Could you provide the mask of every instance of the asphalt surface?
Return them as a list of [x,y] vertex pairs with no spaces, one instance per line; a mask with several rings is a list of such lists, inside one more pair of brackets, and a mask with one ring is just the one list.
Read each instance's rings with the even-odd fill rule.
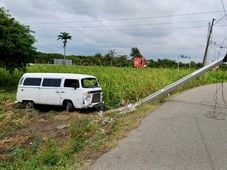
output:
[[227,103],[222,98],[223,94],[227,102],[227,84],[222,88],[221,84],[215,84],[213,85],[203,86],[189,90],[171,99],[160,106],[159,108],[152,112],[144,119],[139,127],[129,133],[128,137],[120,141],[118,146],[102,156],[91,166],[91,169],[96,170],[140,170],[147,169],[167,170],[171,169],[178,170],[188,169],[189,170],[221,170],[227,169]]

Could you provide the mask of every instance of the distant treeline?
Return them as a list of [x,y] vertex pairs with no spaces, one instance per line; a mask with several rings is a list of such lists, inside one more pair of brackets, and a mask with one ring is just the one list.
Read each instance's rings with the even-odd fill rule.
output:
[[[132,67],[132,59],[129,59],[128,56],[124,55],[118,56],[113,56],[109,54],[103,55],[102,56],[99,52],[93,56],[78,56],[72,55],[66,56],[66,59],[68,59],[72,60],[73,64],[77,65],[92,66],[106,66],[125,67]],[[162,68],[177,68],[177,63],[175,60],[163,59],[159,59],[156,61],[151,59],[146,61],[146,63],[147,67]],[[61,54],[53,53],[43,53],[39,52],[36,56],[34,62],[43,64],[47,63],[52,64],[54,63],[54,59],[62,59],[65,57]],[[202,67],[202,63],[195,63],[193,60],[191,63],[191,67],[194,68],[198,68]],[[179,62],[180,67],[189,67],[189,64],[180,62],[180,64]]]

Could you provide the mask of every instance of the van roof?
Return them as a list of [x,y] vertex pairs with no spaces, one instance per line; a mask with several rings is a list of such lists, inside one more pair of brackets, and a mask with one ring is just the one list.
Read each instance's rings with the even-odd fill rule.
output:
[[75,78],[75,79],[90,78],[96,78],[95,76],[83,74],[79,74],[67,73],[26,73],[22,76],[25,77],[38,77],[53,78],[66,78],[70,79]]

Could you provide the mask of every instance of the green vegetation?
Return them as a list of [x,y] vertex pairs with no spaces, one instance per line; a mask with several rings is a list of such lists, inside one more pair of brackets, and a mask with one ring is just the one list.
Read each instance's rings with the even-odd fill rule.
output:
[[[153,92],[173,82],[190,73],[190,70],[181,70],[179,71],[175,69],[160,69],[152,68],[141,69],[125,68],[111,67],[83,66],[72,66],[50,65],[34,65],[27,68],[27,72],[55,72],[91,74],[98,78],[104,93],[104,100],[107,107],[114,108],[133,102],[143,98]],[[21,72],[17,72],[12,76],[6,72],[2,69],[0,69],[0,74],[2,78],[0,80],[0,86],[4,89],[11,89],[15,91],[19,79],[22,74]],[[217,71],[211,72],[187,85],[191,87],[195,85],[199,85],[216,82],[216,77]]]
[[[106,67],[88,66],[90,67],[78,66],[71,66],[49,65],[34,65],[27,68],[27,72],[54,72],[77,73],[90,74],[96,76],[99,80],[104,93],[104,98],[105,104],[109,107],[118,107],[125,104],[136,101],[159,89],[164,86],[180,78],[189,73],[189,70],[182,70],[179,72],[174,69],[143,69],[123,68],[111,67],[113,68]],[[14,87],[16,90],[16,85],[18,81],[21,74],[19,72],[13,77],[3,71],[0,73],[3,74],[7,81],[0,81],[0,86],[6,88],[15,86]]]
[[[116,145],[117,141],[126,135],[128,131],[137,127],[142,119],[160,103],[158,101],[152,104],[144,105],[133,112],[123,114],[111,113],[104,115],[99,115],[94,113],[84,114],[55,111],[43,112],[38,110],[30,111],[14,105],[16,87],[22,72],[16,71],[14,75],[10,75],[6,70],[0,69],[0,141],[0,169],[81,169],[86,167],[103,153]],[[149,68],[141,69],[111,67],[85,66],[71,66],[49,65],[32,65],[27,68],[27,72],[54,72],[81,73],[95,75],[99,80],[104,92],[104,98],[106,105],[113,108],[128,104],[126,103],[134,102],[189,73],[189,70],[163,69],[153,69]],[[220,82],[226,80],[227,76],[224,70],[219,69],[210,72],[188,84],[180,89],[181,90],[204,84]],[[67,128],[57,128],[64,124]]]
[[[66,56],[66,58],[72,60],[72,61],[74,65],[87,66],[105,66],[126,67],[132,67],[132,59],[129,59],[127,55],[116,55],[115,54],[113,58],[113,52],[116,53],[112,50],[110,50],[107,54],[103,55],[99,53],[89,56],[82,56],[70,55]],[[175,60],[165,59],[158,59],[157,61],[150,59],[146,61],[147,67],[156,68],[177,68],[177,63]],[[35,58],[35,63],[40,64],[53,63],[54,59],[63,59],[65,55],[53,53],[44,53],[38,52]],[[191,67],[195,69],[202,67],[202,63],[196,63],[193,61],[191,61]],[[189,67],[188,63],[185,63],[179,62],[180,68],[187,68]],[[140,53],[135,52],[131,53],[134,55],[141,56]]]
[[139,49],[137,47],[133,47],[131,50],[130,56],[134,58],[135,57],[142,57],[142,54],[141,54]]
[[31,31],[28,26],[21,25],[20,23],[10,16],[10,14],[4,8],[0,8],[0,49],[1,53],[0,58],[0,67],[6,68],[10,73],[13,73],[16,68],[24,70],[26,68],[26,64],[33,61],[33,59],[35,52],[35,48],[32,46],[35,41],[35,39]]
[[177,70],[165,69],[159,70],[161,69],[143,69],[123,68],[95,67],[67,66],[67,67],[55,65],[50,65],[46,66],[40,65],[36,65],[28,68],[28,72],[56,72],[77,73],[90,74],[96,76],[99,80],[104,93],[104,98],[105,104],[109,107],[118,107],[124,105],[128,103],[133,102],[146,96],[152,92],[174,81],[187,74],[188,74],[188,71],[182,71],[178,74]]

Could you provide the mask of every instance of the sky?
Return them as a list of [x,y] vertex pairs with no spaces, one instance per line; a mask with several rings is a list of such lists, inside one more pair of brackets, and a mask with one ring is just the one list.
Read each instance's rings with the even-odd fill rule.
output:
[[[34,35],[37,41],[34,45],[38,51],[50,53],[63,53],[63,44],[59,39],[57,42],[57,35],[61,32],[67,32],[72,36],[72,40],[67,43],[67,55],[93,55],[97,53],[105,54],[110,50],[115,49],[116,55],[125,55],[130,56],[131,47],[138,47],[142,54],[147,59],[151,59],[166,58],[174,60],[178,59],[180,55],[191,57],[191,59],[198,62],[202,61],[206,44],[208,32],[208,24],[214,18],[216,19],[214,24],[211,42],[209,47],[208,56],[209,62],[226,53],[227,41],[227,17],[225,14],[225,7],[227,10],[227,0],[131,0],[116,0],[112,1],[102,0],[96,0],[94,1],[88,0],[0,0],[0,6],[6,8],[13,17],[22,24],[27,25],[35,32]],[[189,60],[183,58],[179,60]]]

